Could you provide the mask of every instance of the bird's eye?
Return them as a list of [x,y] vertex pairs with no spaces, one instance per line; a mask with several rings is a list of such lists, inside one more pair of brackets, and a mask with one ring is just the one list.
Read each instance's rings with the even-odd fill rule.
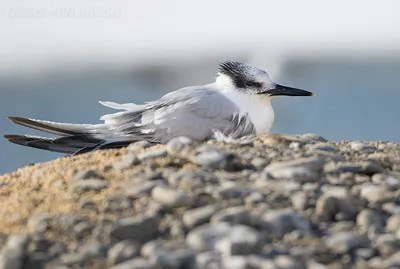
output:
[[258,82],[252,81],[246,81],[246,86],[250,87],[254,87],[258,88],[262,86],[262,84]]

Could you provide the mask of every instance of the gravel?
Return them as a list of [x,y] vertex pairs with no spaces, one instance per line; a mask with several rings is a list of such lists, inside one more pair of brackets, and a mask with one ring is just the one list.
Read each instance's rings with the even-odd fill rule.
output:
[[396,268],[400,266],[400,146],[395,143],[354,141],[332,142],[313,134],[299,135],[267,135],[246,143],[225,143],[212,140],[200,144],[184,137],[173,138],[167,145],[157,145],[144,141],[133,143],[126,148],[98,151],[30,166],[0,177],[1,186],[0,191],[0,269],[56,268],[60,269],[75,268],[95,269],[104,268],[118,269],[187,268],[191,269],[214,268],[248,268],[252,269],[281,268]]

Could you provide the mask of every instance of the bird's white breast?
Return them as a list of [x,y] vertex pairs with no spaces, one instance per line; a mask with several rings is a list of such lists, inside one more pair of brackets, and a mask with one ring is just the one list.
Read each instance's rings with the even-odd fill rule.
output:
[[274,121],[274,112],[269,99],[258,95],[243,93],[239,91],[230,89],[232,90],[222,91],[229,99],[237,105],[239,109],[241,114],[247,114],[255,127],[257,136],[268,133]]

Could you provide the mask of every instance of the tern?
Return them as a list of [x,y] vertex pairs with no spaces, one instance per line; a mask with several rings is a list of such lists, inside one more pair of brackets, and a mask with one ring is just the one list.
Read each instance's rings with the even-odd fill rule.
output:
[[271,98],[277,96],[315,96],[312,92],[277,84],[272,81],[266,71],[248,64],[232,61],[220,62],[215,82],[206,85],[185,87],[165,95],[159,99],[139,105],[132,103],[119,104],[112,102],[99,102],[105,106],[122,111],[104,115],[99,119],[105,122],[98,124],[77,124],[53,122],[20,117],[8,117],[11,121],[17,124],[55,135],[51,138],[27,135],[9,134],[3,135],[9,142],[25,146],[68,154],[78,154],[99,149],[124,147],[135,141],[146,140],[153,143],[167,143],[170,139],[180,136],[188,137],[195,141],[203,141],[213,138],[217,133],[228,138],[237,139],[247,136],[259,136],[268,133],[274,122],[274,113],[271,103]]

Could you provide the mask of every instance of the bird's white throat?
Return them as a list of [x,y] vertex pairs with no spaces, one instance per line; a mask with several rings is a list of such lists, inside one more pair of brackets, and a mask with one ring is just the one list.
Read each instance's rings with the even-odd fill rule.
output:
[[270,98],[266,98],[262,96],[243,92],[239,90],[234,88],[230,80],[223,76],[217,77],[216,85],[224,95],[232,101],[239,109],[242,115],[248,114],[248,115],[254,126],[256,130],[256,134],[260,135],[268,133],[274,121],[274,112],[270,102]]

